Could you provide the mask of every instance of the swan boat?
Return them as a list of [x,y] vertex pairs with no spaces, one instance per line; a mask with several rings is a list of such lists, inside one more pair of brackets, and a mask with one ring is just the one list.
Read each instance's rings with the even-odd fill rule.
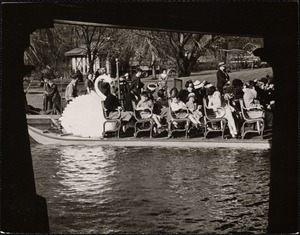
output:
[[28,131],[31,138],[40,144],[47,145],[87,145],[110,146],[135,147],[137,146],[160,147],[174,147],[185,148],[189,147],[198,148],[234,148],[257,149],[270,149],[270,144],[268,140],[250,139],[245,139],[241,140],[235,139],[207,139],[203,137],[191,138],[190,139],[184,138],[138,138],[132,137],[116,138],[112,137],[108,138],[90,137],[86,137],[78,136],[70,134],[60,134],[41,130],[32,126],[28,126]]
[[[235,139],[226,139],[216,138],[208,139],[203,137],[187,138],[144,138],[128,137],[116,138],[114,137],[104,138],[102,134],[104,121],[105,121],[102,104],[106,97],[100,90],[98,86],[100,81],[104,81],[108,83],[112,81],[110,77],[106,75],[100,75],[95,82],[95,92],[93,91],[89,94],[77,97],[67,105],[62,115],[59,120],[66,134],[55,133],[48,130],[42,130],[32,126],[33,122],[28,122],[28,132],[31,138],[37,143],[45,145],[76,145],[129,146],[142,146],[165,147],[210,147],[214,148],[218,147],[225,148],[270,149],[270,144],[269,140],[251,139],[245,139],[241,140]],[[107,128],[114,129],[113,123],[112,126]]]

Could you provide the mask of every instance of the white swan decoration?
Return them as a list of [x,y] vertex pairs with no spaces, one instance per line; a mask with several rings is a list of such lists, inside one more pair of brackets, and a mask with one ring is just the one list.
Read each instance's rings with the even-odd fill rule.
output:
[[[111,83],[112,79],[107,75],[100,75],[95,82],[95,92],[93,91],[89,94],[79,96],[75,98],[68,104],[64,110],[60,119],[62,127],[64,128],[67,133],[84,137],[103,137],[103,124],[105,120],[103,112],[102,102],[107,98],[100,90],[98,86],[99,82],[104,80],[106,82]],[[106,130],[110,130],[115,128],[115,124],[111,123],[107,123],[105,127]]]

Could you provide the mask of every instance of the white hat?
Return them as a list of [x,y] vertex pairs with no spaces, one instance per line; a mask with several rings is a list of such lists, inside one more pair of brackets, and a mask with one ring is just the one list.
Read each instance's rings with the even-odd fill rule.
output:
[[195,89],[197,89],[201,88],[201,82],[198,80],[196,80],[193,84]]
[[221,62],[217,65],[220,66],[218,67],[225,66],[225,63],[224,62]]
[[152,83],[148,84],[147,88],[149,91],[153,91],[156,90],[157,86],[155,83]]
[[130,74],[126,73],[125,72],[124,77],[129,76],[129,75]]
[[209,88],[213,86],[210,82],[209,84],[206,85],[205,88]]
[[191,97],[195,97],[195,93],[191,92],[191,94],[190,92],[187,98]]

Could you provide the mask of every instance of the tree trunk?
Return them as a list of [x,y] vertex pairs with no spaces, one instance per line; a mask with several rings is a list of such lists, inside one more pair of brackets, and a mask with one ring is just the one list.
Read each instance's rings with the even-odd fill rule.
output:
[[177,62],[179,70],[178,77],[189,77],[191,74],[193,68],[197,60],[197,58],[193,56],[186,54],[177,59]]

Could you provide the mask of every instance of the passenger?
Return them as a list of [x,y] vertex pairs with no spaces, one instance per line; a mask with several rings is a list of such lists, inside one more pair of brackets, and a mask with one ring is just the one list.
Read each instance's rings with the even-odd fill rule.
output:
[[164,89],[167,90],[167,84],[168,78],[167,71],[165,68],[161,74],[160,74],[159,78],[160,82],[159,83],[159,87],[160,89]]
[[233,86],[224,86],[224,90],[223,88],[224,94],[224,100],[225,104],[229,106],[232,112],[233,118],[234,118],[237,129],[239,131],[243,121],[240,112],[241,112],[239,100],[235,101],[234,93],[235,89],[234,90]]
[[68,104],[76,97],[78,96],[78,92],[77,87],[78,78],[76,74],[72,74],[70,78],[72,79],[71,81],[66,88],[65,93],[65,99]]
[[[230,133],[232,137],[233,138],[237,138],[237,131],[234,119],[232,113],[232,107],[227,103],[223,101],[222,103],[222,101],[220,92],[216,90],[217,89],[213,86],[210,86],[207,91],[208,99],[208,108],[213,109],[215,112],[217,118],[220,117],[224,116],[224,118],[228,121],[228,125]],[[225,109],[218,109],[222,107]]]
[[195,101],[200,107],[201,105],[201,110],[203,106],[203,98],[205,98],[206,92],[204,88],[204,85],[206,81],[201,82],[198,80],[197,80],[193,83],[194,85]]
[[186,102],[188,95],[193,92],[194,94],[194,87],[193,82],[192,80],[188,80],[185,85],[185,88],[187,89],[183,89],[179,92],[178,97],[181,101]]
[[[184,102],[181,101],[178,97],[179,96],[175,96],[171,98],[172,100],[170,105],[171,109],[175,114],[176,118],[180,119],[183,118],[188,118],[197,128],[199,125],[199,121],[196,120],[194,116],[189,113],[189,111],[186,106]],[[175,127],[177,126],[177,122],[173,123]]]
[[110,92],[107,96],[104,102],[104,105],[107,113],[106,114],[109,119],[117,119],[119,116],[119,112],[121,113],[120,118],[123,123],[124,124],[128,122],[132,119],[133,115],[133,113],[129,111],[123,111],[123,108],[122,108],[118,98],[117,99],[116,91],[117,93],[117,88],[113,86],[112,86],[110,90]]
[[[254,108],[259,110],[263,110],[263,106],[262,106],[257,98],[257,92],[254,86],[254,82],[252,81],[250,81],[246,83],[245,82],[243,91],[244,93],[243,97],[245,105],[246,108],[250,108],[254,109]],[[258,116],[261,116],[261,111],[257,112]],[[251,117],[254,118],[255,118],[256,115],[255,115]]]
[[131,80],[130,75],[129,77],[129,73],[125,73],[124,75],[125,79],[127,82]]
[[136,105],[140,99],[138,92],[138,88],[137,88],[134,86],[132,86],[129,93],[127,95],[125,101],[124,107],[126,111],[133,111],[132,101],[134,101]]
[[140,114],[143,119],[151,117],[155,122],[157,126],[157,128],[162,128],[161,122],[160,121],[160,117],[156,114],[152,113],[152,115],[151,116],[151,111],[153,112],[154,105],[152,100],[149,97],[147,92],[145,91],[144,90],[141,94],[141,99],[138,103],[135,110],[140,111]]
[[123,99],[123,102],[126,98],[128,91],[128,86],[125,76],[121,76],[120,79],[119,83],[120,87],[120,95],[122,101]]
[[94,81],[94,83],[96,79],[101,75],[108,75],[106,71],[106,69],[107,68],[103,67],[99,69],[98,68],[95,74]]
[[267,106],[267,94],[266,90],[268,81],[268,79],[264,77],[262,78],[256,82],[254,87],[257,92],[257,101],[258,99],[261,105],[262,105],[265,110]]
[[132,82],[131,77],[129,73],[125,73],[124,76],[125,80],[127,84],[127,90],[130,91],[131,84]]
[[100,74],[100,68],[98,68],[95,73],[94,79],[96,79]]
[[177,88],[176,87],[172,87],[174,88],[171,88],[170,92],[168,93],[170,93],[169,97],[170,99],[177,96],[179,92]]
[[61,114],[62,110],[61,109],[61,97],[58,91],[58,89],[57,85],[53,82],[52,77],[49,77],[44,79],[44,89],[45,87],[44,94],[44,111],[50,111],[52,115],[53,114]]
[[76,71],[76,73],[78,78],[78,82],[83,82],[83,75],[79,69]]
[[85,94],[90,94],[92,89],[93,91],[94,89],[94,84],[93,79],[94,81],[94,75],[91,73],[89,73],[86,80],[85,79],[85,84],[86,90]]
[[156,84],[152,83],[151,83],[147,85],[146,90],[148,93],[150,99],[154,102],[154,98],[153,94],[155,93],[157,86]]
[[49,82],[49,77],[44,77],[43,80],[44,91],[43,94],[43,111],[46,112],[53,109],[52,97],[50,89],[48,82]]
[[169,107],[167,95],[167,91],[163,89],[159,89],[157,93],[158,97],[156,100],[156,104],[158,112],[157,114],[163,119],[168,120],[168,111],[169,113],[168,107]]
[[226,70],[226,66],[224,62],[220,62],[218,65],[219,68],[217,72],[217,88],[221,95],[222,93],[223,95],[223,87],[228,83],[230,78]]
[[136,86],[137,90],[138,88],[139,96],[142,91],[143,91],[144,85],[144,84],[145,83],[141,82],[142,70],[138,68],[136,73],[135,76],[133,76],[131,85],[134,86]]
[[165,108],[169,107],[168,102],[167,91],[163,89],[159,89],[157,93],[158,98],[156,99],[156,103],[157,103],[159,108]]
[[275,106],[275,96],[274,81],[273,79],[269,79],[269,81],[266,89],[267,95],[266,104],[266,108],[271,111],[273,111]]
[[189,111],[190,111],[190,115],[192,115],[197,122],[198,126],[202,126],[202,124],[199,119],[203,117],[201,110],[200,112],[201,107],[195,101],[195,95],[194,93],[190,93],[188,96],[188,101],[186,102],[186,106]]
[[241,99],[243,99],[244,92],[243,91],[243,82],[239,79],[234,79],[232,82],[233,93],[232,102],[233,107],[237,110],[235,111],[241,112],[241,109],[239,101]]

